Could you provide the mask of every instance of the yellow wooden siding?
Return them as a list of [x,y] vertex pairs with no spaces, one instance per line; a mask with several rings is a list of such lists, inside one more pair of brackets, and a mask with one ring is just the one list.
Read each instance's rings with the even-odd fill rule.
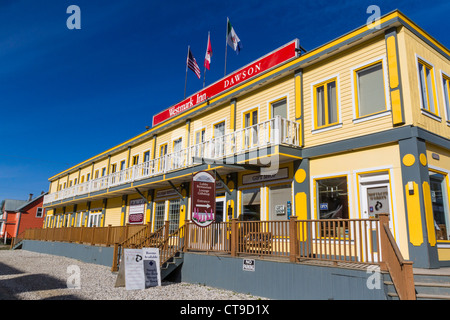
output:
[[91,204],[90,209],[91,211],[96,210],[101,210],[103,207],[103,200],[95,200],[97,201],[92,201]]
[[[152,148],[151,138],[148,139],[138,144],[131,147],[130,154],[130,165],[131,167],[132,163],[133,156],[139,155],[139,164],[143,162],[144,154],[146,151],[150,151],[150,156],[153,151]],[[121,156],[126,158],[127,156],[127,151],[125,151],[125,153]]]
[[110,167],[109,169],[111,173],[111,166],[114,164],[116,164],[116,172],[120,170],[120,162],[124,160],[125,162],[125,168],[126,168],[128,153],[128,149],[126,149],[122,151],[111,156],[110,163]]
[[114,226],[120,226],[121,224],[121,217],[122,201],[122,197],[118,197],[116,198],[111,198],[107,200],[107,203],[105,211],[105,226],[111,225]]
[[[401,65],[403,87],[404,91],[403,95],[404,99],[405,111],[410,114],[410,123],[447,138],[450,138],[450,128],[446,123],[445,105],[443,99],[443,89],[441,75],[441,70],[450,75],[450,61],[433,49],[407,29],[403,28],[399,35],[400,66]],[[439,115],[442,120],[438,121],[427,116],[422,113],[421,109],[417,60],[416,55],[432,64],[435,78],[437,100],[439,107]]]
[[243,114],[248,110],[258,107],[258,122],[262,122],[269,120],[270,114],[269,108],[270,106],[270,102],[280,98],[286,97],[288,105],[288,118],[295,121],[295,92],[294,77],[293,75],[289,75],[262,87],[254,90],[247,94],[239,98],[238,97],[236,108],[236,130],[244,127],[243,118]]
[[99,160],[94,164],[94,168],[93,172],[91,176],[91,179],[94,179],[95,177],[95,173],[98,169],[99,172],[98,177],[99,179],[102,175],[102,169],[107,167],[108,163],[108,158],[104,158],[106,159]]
[[[394,144],[381,147],[376,147],[371,149],[349,152],[331,157],[326,157],[310,160],[310,178],[319,177],[324,178],[334,176],[347,176],[349,209],[349,215],[351,219],[357,219],[361,218],[359,192],[359,188],[357,184],[357,175],[362,173],[375,171],[379,170],[386,171],[390,170],[390,180],[393,210],[397,215],[394,221],[394,235],[399,242],[402,253],[407,260],[409,255],[408,250],[407,223],[405,215],[405,209],[404,202],[399,200],[403,198],[403,182],[402,178],[399,148],[397,144]],[[317,210],[315,207],[317,203],[314,192],[315,188],[313,182],[311,185],[311,210],[313,217]]]
[[211,110],[201,114],[193,119],[191,123],[190,146],[195,145],[195,133],[203,128],[205,129],[205,141],[213,138],[214,124],[222,121],[226,121],[225,129],[225,133],[230,133],[230,104],[226,103]]
[[167,154],[169,154],[173,152],[173,141],[179,138],[183,138],[183,146],[185,145],[186,125],[186,123],[180,123],[180,124],[170,130],[162,132],[157,135],[157,139],[156,158],[160,157],[160,149],[161,145],[167,143],[168,147],[167,148]]
[[[384,35],[351,49],[345,51],[331,58],[304,69],[303,75],[304,111],[304,122],[305,146],[312,146],[369,134],[392,128],[392,117],[390,114],[371,120],[364,121],[359,123],[353,123],[355,110],[354,109],[354,95],[352,89],[354,84],[353,69],[359,66],[370,63],[379,58],[385,58],[386,54],[386,48]],[[312,85],[319,82],[338,75],[337,89],[339,122],[342,123],[342,127],[320,132],[313,133],[313,125],[314,117],[312,105],[313,101]],[[383,69],[386,70],[387,64],[383,60]],[[389,99],[387,108],[390,109]],[[389,80],[384,77],[385,82]]]

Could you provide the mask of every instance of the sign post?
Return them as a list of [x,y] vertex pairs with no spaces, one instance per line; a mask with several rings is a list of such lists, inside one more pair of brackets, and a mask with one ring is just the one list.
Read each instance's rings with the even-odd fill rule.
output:
[[192,220],[197,226],[204,227],[208,226],[215,221],[215,212],[216,208],[215,204],[216,192],[216,184],[215,177],[211,173],[204,171],[200,171],[193,176],[192,181],[192,212]]

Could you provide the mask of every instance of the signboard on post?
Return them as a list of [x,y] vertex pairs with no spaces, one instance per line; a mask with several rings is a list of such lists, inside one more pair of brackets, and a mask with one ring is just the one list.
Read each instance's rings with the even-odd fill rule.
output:
[[205,227],[209,225],[215,221],[215,213],[216,205],[215,207],[216,193],[216,184],[215,177],[211,173],[204,171],[200,171],[193,176],[192,181],[192,221],[197,225],[201,227]]
[[130,200],[129,209],[129,219],[128,219],[130,224],[137,224],[142,223],[144,219],[145,201],[144,199],[133,199],[135,200]]

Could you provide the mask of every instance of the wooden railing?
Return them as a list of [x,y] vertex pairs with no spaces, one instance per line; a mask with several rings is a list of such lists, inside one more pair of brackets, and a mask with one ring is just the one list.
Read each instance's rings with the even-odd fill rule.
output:
[[70,242],[81,243],[93,245],[103,245],[108,246],[123,242],[132,235],[147,230],[147,225],[128,225],[126,226],[91,227],[77,227],[55,228],[37,228],[27,229],[23,232],[14,240],[14,244],[21,240],[30,240],[51,241]]
[[387,214],[381,214],[380,217],[381,232],[380,232],[383,255],[383,260],[380,268],[390,272],[389,273],[400,300],[416,300],[416,295],[413,274],[413,262],[404,260],[402,255],[389,228],[389,218]]
[[112,271],[117,271],[118,262],[123,248],[159,247],[161,265],[180,251],[189,251],[212,252],[234,256],[245,255],[256,255],[262,257],[284,258],[294,262],[305,260],[325,260],[333,263],[348,262],[372,265],[380,265],[381,270],[389,272],[400,299],[416,299],[412,268],[412,262],[404,260],[389,228],[389,219],[387,215],[380,215],[379,219],[340,219],[318,220],[297,220],[295,216],[285,221],[239,221],[235,219],[229,222],[214,223],[207,227],[199,227],[187,219],[183,226],[174,233],[169,234],[169,220],[162,228],[150,234],[150,225],[98,228],[67,228],[27,229],[20,237],[24,239],[87,243],[95,245],[115,245]]
[[54,192],[44,196],[43,204],[46,205],[53,202],[87,194],[151,177],[183,168],[185,168],[195,165],[193,158],[198,157],[212,159],[221,159],[246,152],[281,144],[293,147],[301,147],[300,134],[300,127],[298,122],[289,120],[276,115],[274,118],[262,122],[249,127],[240,129],[226,134],[222,136],[213,138],[198,144],[133,166],[114,173],[110,174]]

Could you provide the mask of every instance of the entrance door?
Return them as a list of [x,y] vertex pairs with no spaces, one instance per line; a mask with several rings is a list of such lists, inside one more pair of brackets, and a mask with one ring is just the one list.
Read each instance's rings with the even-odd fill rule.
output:
[[225,198],[216,198],[216,207],[215,218],[215,222],[226,222],[225,207]]
[[[385,213],[389,215],[389,227],[394,235],[393,228],[392,205],[389,178],[389,173],[383,174],[360,176],[360,187],[361,201],[360,205],[361,211],[361,219],[376,219],[378,214]],[[376,227],[373,223],[367,222],[361,225],[366,227],[366,235],[367,243],[360,238],[361,242],[368,247],[368,255],[366,259],[371,260],[370,252],[374,252],[374,262],[378,261],[378,257],[381,249],[377,247],[379,242],[379,235],[376,234]]]

